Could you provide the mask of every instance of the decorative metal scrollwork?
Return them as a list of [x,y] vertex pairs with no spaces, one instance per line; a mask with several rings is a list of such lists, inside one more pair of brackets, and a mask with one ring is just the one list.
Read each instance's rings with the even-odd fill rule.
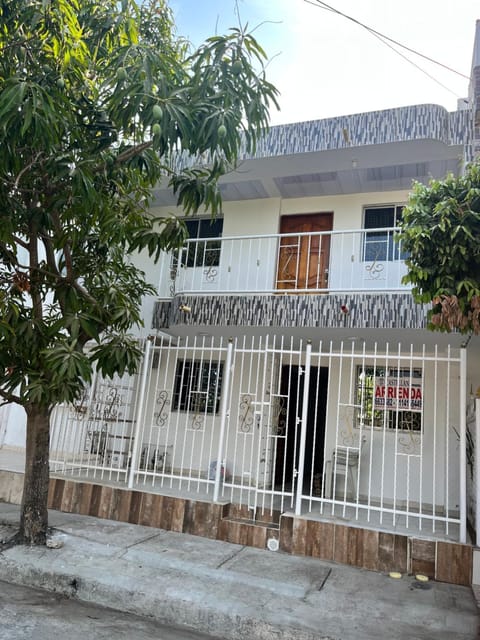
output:
[[170,402],[169,394],[166,390],[162,390],[157,394],[156,403],[156,410],[153,415],[154,419],[154,426],[165,427],[168,419],[169,414],[168,409]]
[[384,270],[384,265],[375,260],[370,264],[366,264],[365,269],[368,275],[370,280],[379,280]]
[[113,421],[120,418],[120,412],[119,408],[122,403],[122,397],[119,391],[115,387],[111,387],[103,398],[95,394],[94,403],[92,414],[93,419],[99,421]]
[[73,409],[76,415],[81,419],[80,416],[86,414],[88,406],[88,402],[90,391],[90,387],[85,387],[82,392],[81,396],[73,402]]
[[244,394],[240,399],[239,409],[238,424],[238,431],[242,433],[249,433],[251,432],[254,420],[254,414],[252,404],[253,400],[253,396],[250,394]]
[[340,406],[338,410],[339,412],[339,422],[341,426],[339,434],[341,439],[340,441],[343,446],[356,447],[359,445],[359,432],[353,428],[354,426],[355,407],[352,404],[347,406]]
[[207,267],[203,272],[204,277],[206,282],[215,282],[217,278],[218,274],[218,269],[213,267]]
[[204,416],[201,414],[196,413],[193,417],[190,425],[190,429],[194,431],[202,431],[204,428]]
[[421,435],[420,433],[409,430],[398,437],[398,445],[402,453],[409,454],[416,454],[420,453],[421,441]]

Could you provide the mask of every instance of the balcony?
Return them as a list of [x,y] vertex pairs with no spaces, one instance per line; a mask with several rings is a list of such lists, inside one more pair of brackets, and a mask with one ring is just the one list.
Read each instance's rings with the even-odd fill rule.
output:
[[176,254],[166,254],[161,258],[158,290],[160,299],[168,299],[178,294],[187,295],[272,294],[349,293],[406,293],[411,288],[401,283],[407,271],[404,260],[405,255],[397,239],[398,227],[354,230],[338,230],[308,233],[232,236],[228,237],[188,240]]

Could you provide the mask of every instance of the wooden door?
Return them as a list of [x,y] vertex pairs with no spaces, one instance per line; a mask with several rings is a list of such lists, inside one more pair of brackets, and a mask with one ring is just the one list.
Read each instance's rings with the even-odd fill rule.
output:
[[320,235],[309,235],[313,232],[332,231],[333,213],[319,213],[315,214],[293,215],[282,216],[280,223],[280,234],[299,234],[283,238],[280,241],[277,274],[277,289],[292,289],[296,290],[323,289],[328,289],[328,274],[330,251],[330,234]]

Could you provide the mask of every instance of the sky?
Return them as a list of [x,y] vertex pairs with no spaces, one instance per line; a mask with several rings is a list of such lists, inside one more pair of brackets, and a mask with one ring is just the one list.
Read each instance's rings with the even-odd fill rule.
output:
[[[271,111],[271,124],[279,124],[324,118],[423,103],[439,104],[453,112],[457,107],[457,100],[468,95],[468,80],[397,47],[406,56],[441,83],[444,88],[389,48],[365,29],[337,14],[320,8],[314,0],[197,0],[170,0],[179,33],[198,46],[207,36],[226,32],[230,27],[238,25],[238,13],[242,23],[255,30],[255,36],[268,54],[267,78],[280,90],[280,112]],[[470,77],[476,20],[480,18],[480,1],[474,0],[327,0],[327,4],[391,38]]]

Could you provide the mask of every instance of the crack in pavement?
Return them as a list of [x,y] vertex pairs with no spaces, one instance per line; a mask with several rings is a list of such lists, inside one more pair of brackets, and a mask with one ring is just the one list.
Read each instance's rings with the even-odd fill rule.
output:
[[226,558],[215,567],[216,571],[222,567],[240,554],[246,547],[247,546],[243,546],[237,551],[235,551]]

